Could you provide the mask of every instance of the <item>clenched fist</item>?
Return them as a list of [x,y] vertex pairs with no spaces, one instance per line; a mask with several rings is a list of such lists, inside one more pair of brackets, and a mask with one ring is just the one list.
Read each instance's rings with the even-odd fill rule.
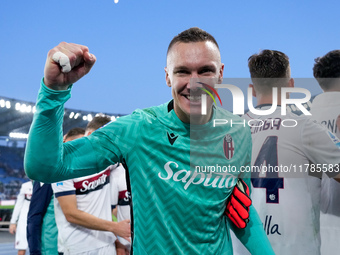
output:
[[48,52],[47,59],[45,64],[44,77],[44,82],[46,86],[54,90],[66,90],[70,85],[74,83],[80,79],[90,71],[96,60],[96,58],[93,54],[89,53],[89,49],[85,46],[71,43],[62,42],[57,46],[52,49]]

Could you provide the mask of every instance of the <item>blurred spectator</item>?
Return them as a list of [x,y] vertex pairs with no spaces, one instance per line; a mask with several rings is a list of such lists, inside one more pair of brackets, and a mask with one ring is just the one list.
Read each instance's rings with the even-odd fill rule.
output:
[[15,247],[18,251],[18,255],[24,255],[28,246],[26,235],[27,215],[31,199],[32,193],[32,183],[30,180],[29,182],[23,183],[20,190],[13,212],[10,222],[10,226],[9,231],[11,234],[15,234]]

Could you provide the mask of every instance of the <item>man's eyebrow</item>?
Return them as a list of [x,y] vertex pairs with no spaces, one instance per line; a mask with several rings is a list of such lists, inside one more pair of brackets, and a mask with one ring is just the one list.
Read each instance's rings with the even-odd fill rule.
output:
[[[216,69],[216,66],[212,65],[205,65],[201,67],[199,67],[199,70],[209,69],[213,71],[217,70]],[[175,67],[174,67],[173,71],[175,72],[179,70],[189,70],[191,69],[186,66],[177,66]]]
[[178,66],[174,67],[173,71],[174,69],[174,72],[180,70],[189,70],[189,68],[185,66]]
[[207,65],[200,67],[199,70],[209,69],[213,71],[216,71],[216,66],[212,65]]

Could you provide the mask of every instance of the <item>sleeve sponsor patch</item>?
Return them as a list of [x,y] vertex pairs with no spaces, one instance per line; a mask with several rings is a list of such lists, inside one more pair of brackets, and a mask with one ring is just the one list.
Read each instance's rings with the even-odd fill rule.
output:
[[126,190],[122,191],[120,191],[119,194],[118,205],[122,206],[129,205],[130,203],[129,192]]
[[340,142],[339,138],[332,133],[333,132],[327,131],[327,133],[330,138],[335,145],[340,149]]

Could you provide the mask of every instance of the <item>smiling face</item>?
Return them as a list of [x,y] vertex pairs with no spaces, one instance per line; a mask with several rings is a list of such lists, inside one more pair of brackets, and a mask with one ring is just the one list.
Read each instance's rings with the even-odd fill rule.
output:
[[174,101],[174,110],[179,119],[186,123],[195,122],[192,124],[202,124],[206,123],[210,120],[212,113],[212,99],[207,95],[207,115],[201,115],[201,95],[202,91],[192,84],[190,84],[191,78],[195,78],[196,82],[201,77],[203,82],[208,78],[217,82],[222,80],[224,66],[221,62],[219,49],[215,44],[209,41],[202,42],[184,43],[180,42],[173,45],[167,57],[167,67],[165,68],[167,85],[172,88],[172,94]]

